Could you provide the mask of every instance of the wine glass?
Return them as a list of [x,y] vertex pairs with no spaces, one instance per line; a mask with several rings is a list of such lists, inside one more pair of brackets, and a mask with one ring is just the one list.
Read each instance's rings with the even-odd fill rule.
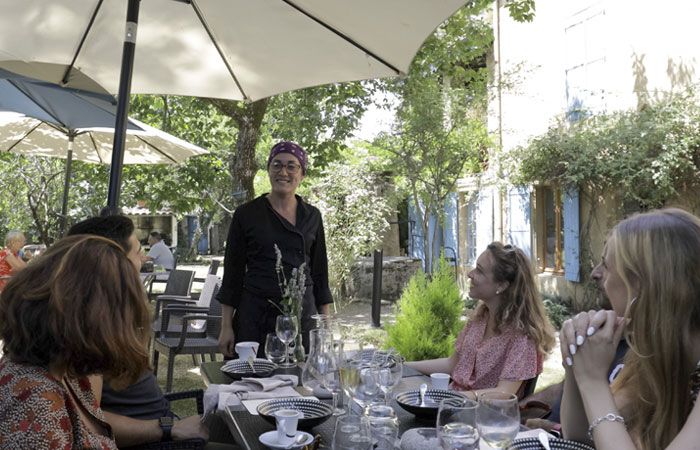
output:
[[285,356],[286,352],[286,348],[285,344],[281,341],[275,333],[268,333],[266,337],[264,349],[265,354],[267,359],[274,363],[278,365],[284,361]]
[[519,431],[520,423],[520,418],[517,395],[493,391],[479,394],[478,398],[477,417],[477,425],[481,438],[492,447],[504,449],[508,448]]
[[402,357],[394,349],[387,351],[375,351],[372,363],[372,372],[377,385],[384,395],[386,405],[388,405],[391,398],[391,392],[401,381],[403,369]]
[[448,398],[440,402],[436,424],[436,429],[439,441],[443,450],[479,450],[479,432],[477,429],[477,402],[471,400],[466,398],[462,399]]
[[348,413],[351,414],[353,410],[353,403],[355,400],[355,394],[360,381],[361,362],[354,360],[347,360],[343,358],[340,363],[340,370],[339,370],[341,386],[348,398]]
[[338,397],[342,392],[342,387],[340,369],[340,360],[331,343],[323,356],[325,362],[319,372],[321,386],[330,392],[332,396],[333,415],[336,416],[344,414],[345,410],[341,407],[338,406]]
[[371,435],[369,419],[363,416],[344,415],[337,418],[332,445],[332,450],[370,450],[373,444]]
[[289,344],[294,341],[298,333],[298,326],[296,316],[281,315],[276,317],[276,333],[278,337],[285,345],[285,359],[284,363],[280,364],[279,367],[284,368],[289,368],[296,367],[296,364],[289,362]]

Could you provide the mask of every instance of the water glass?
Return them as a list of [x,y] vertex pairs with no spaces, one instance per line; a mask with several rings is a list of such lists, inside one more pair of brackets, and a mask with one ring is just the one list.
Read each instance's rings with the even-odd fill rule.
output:
[[266,337],[264,349],[265,354],[267,359],[274,363],[278,365],[284,361],[286,352],[286,347],[284,343],[279,339],[275,333],[268,333]]
[[436,424],[437,435],[441,446],[443,450],[479,450],[479,433],[477,429],[476,417],[477,413],[477,402],[465,398],[461,399],[448,398],[440,402]]
[[520,425],[520,417],[519,413],[518,400],[515,395],[501,392],[485,392],[478,395],[477,422],[478,429],[482,439],[492,447],[504,449],[508,448],[517,435]]
[[348,415],[338,417],[335,428],[332,445],[332,450],[368,450],[372,449],[373,445],[370,428],[369,419],[363,416]]
[[278,337],[285,345],[285,362],[278,366],[282,368],[291,368],[296,367],[296,364],[289,362],[289,344],[293,342],[298,333],[298,324],[296,316],[281,315],[276,317],[276,333]]
[[399,422],[395,412],[392,407],[382,404],[371,404],[366,408],[365,413],[370,422],[370,428],[375,450],[393,450],[396,446],[398,438],[399,426]]

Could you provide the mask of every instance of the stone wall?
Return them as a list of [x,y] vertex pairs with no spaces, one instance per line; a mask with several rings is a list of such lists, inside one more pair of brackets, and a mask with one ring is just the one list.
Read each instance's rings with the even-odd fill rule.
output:
[[[399,299],[404,288],[415,272],[421,269],[421,260],[408,257],[387,256],[383,258],[382,271],[382,290],[381,299],[393,302]],[[352,274],[347,286],[347,292],[350,297],[358,300],[371,301],[372,296],[373,276],[373,258],[372,257],[361,258],[354,264]]]

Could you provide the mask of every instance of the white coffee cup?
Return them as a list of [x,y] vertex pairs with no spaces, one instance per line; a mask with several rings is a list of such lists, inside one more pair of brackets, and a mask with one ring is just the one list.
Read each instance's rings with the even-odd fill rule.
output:
[[298,421],[302,416],[301,411],[290,409],[279,409],[274,414],[276,421],[278,444],[282,446],[290,446],[294,441],[296,436]]
[[243,341],[245,342],[240,342],[235,345],[235,350],[241,360],[247,360],[252,357],[252,359],[256,357],[259,346],[259,342],[249,341]]
[[450,375],[446,373],[434,373],[430,375],[431,380],[432,388],[436,389],[440,389],[447,390],[449,387]]

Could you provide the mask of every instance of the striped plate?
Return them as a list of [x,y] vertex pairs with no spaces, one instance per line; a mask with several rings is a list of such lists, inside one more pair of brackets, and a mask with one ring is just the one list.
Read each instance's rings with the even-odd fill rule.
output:
[[419,390],[416,389],[397,394],[396,399],[397,403],[405,410],[421,418],[432,419],[436,418],[440,402],[445,399],[455,399],[457,400],[464,399],[464,396],[454,391],[438,389],[427,389],[425,396],[425,406],[420,406],[420,397]]
[[[552,450],[594,450],[594,448],[588,445],[574,441],[555,438],[550,438],[549,443]],[[523,438],[514,440],[509,449],[518,450],[542,450],[542,445],[537,438]]]
[[301,411],[304,416],[298,420],[298,428],[303,429],[309,429],[318,425],[326,421],[332,414],[332,407],[328,404],[322,402],[318,400],[309,398],[288,398],[267,401],[260,404],[257,408],[258,414],[271,424],[275,426],[275,419],[274,415],[275,411],[282,409],[291,409]]
[[268,360],[259,358],[254,360],[253,363],[254,371],[252,370],[250,365],[247,361],[238,359],[228,361],[221,367],[221,371],[236,379],[253,377],[256,378],[270,377],[276,366],[275,364]]

